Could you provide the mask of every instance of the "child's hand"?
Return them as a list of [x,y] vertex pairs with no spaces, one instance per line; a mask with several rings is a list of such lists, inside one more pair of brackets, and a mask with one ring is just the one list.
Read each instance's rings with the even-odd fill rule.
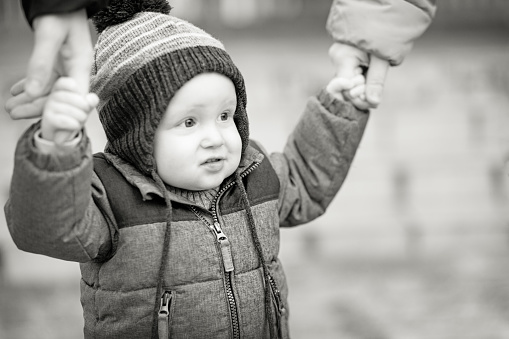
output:
[[327,86],[326,89],[328,92],[340,100],[346,101],[350,101],[353,105],[362,110],[366,110],[370,108],[370,104],[367,102],[365,94],[366,84],[366,80],[359,70],[358,74],[351,79],[349,79],[338,77],[332,79]]
[[58,145],[75,137],[78,132],[82,129],[89,115],[94,109],[99,101],[98,97],[94,93],[90,93],[84,96],[80,93],[77,83],[71,78],[63,77],[56,81],[43,109],[41,128],[42,138],[54,142]]
[[368,53],[354,46],[349,45],[345,43],[335,42],[331,46],[329,50],[329,55],[333,63],[336,70],[336,76],[349,79],[353,78],[356,74],[364,74],[366,79],[365,84],[364,97],[360,97],[356,100],[350,100],[356,106],[361,109],[377,108],[381,102],[386,76],[389,69],[390,65],[388,60],[382,59],[373,54]]

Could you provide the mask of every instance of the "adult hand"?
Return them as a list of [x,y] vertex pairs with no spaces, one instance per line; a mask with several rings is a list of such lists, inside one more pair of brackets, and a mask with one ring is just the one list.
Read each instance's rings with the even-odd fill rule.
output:
[[54,83],[59,76],[67,76],[72,78],[76,81],[79,91],[84,94],[88,93],[90,68],[91,68],[93,51],[91,38],[85,9],[69,13],[45,15],[35,18],[33,22],[34,36],[34,47],[27,68],[27,75],[25,79],[11,87],[12,98],[7,101],[6,109],[13,119],[21,119],[37,117],[42,114],[42,106]]
[[[24,89],[26,81],[26,79],[22,79],[12,86],[10,92],[12,97],[6,101],[5,108],[13,120],[35,118],[40,117],[49,93],[45,93],[38,97],[29,96]],[[58,74],[53,72],[48,83],[53,84],[58,78]]]
[[386,77],[390,65],[388,61],[371,54],[370,56],[370,60],[366,75],[366,99],[371,106],[375,108],[381,103]]
[[[349,96],[352,102],[358,107],[362,109],[376,108],[380,104],[381,100],[386,76],[389,66],[389,62],[378,57],[372,54],[369,54],[353,46],[337,42],[332,44],[329,50],[329,55],[336,69],[336,76],[351,79],[357,75],[365,73],[366,81],[364,95],[355,97]],[[344,94],[348,97],[348,91]]]

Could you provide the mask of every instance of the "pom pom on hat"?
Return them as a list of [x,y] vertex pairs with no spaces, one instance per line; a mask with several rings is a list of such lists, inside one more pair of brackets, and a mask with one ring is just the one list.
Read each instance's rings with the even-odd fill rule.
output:
[[130,20],[135,14],[142,12],[152,12],[165,14],[169,14],[172,8],[166,0],[116,0],[110,1],[109,5],[94,15],[92,19],[98,33],[100,33],[110,26],[116,25]]

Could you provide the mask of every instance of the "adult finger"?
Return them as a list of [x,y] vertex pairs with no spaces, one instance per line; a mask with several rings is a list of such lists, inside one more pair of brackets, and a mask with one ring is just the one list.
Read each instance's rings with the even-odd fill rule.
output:
[[371,55],[370,60],[369,67],[367,71],[366,78],[366,99],[373,107],[377,107],[381,103],[384,86],[385,81],[388,70],[390,66],[388,61],[373,55]]
[[[10,87],[10,94],[13,96],[17,96],[25,92],[25,86],[27,79],[23,78]],[[52,86],[58,78],[60,76],[53,69],[50,77],[49,84],[48,88],[40,95],[43,96],[48,95],[50,91]]]
[[92,41],[88,24],[85,9],[77,12],[72,13],[70,19],[70,28],[68,37],[61,51],[62,62],[66,76],[73,78],[77,83],[80,93],[84,94],[88,93],[91,67],[93,58],[93,50]]
[[[20,92],[22,93],[8,99],[5,104],[5,108],[12,118],[12,114],[15,110],[17,116],[26,116],[27,118],[36,117],[32,115],[37,113],[34,110],[35,106],[39,107],[39,104],[44,101],[38,100],[42,98],[47,98],[47,96],[37,98],[33,98],[25,93],[27,92]],[[34,113],[22,113],[28,110]]]
[[8,112],[12,120],[26,119],[37,118],[41,116],[43,111],[44,105],[47,99],[47,96],[43,96],[35,99],[31,98],[32,100],[21,105],[15,107]]
[[33,24],[34,30],[34,46],[27,68],[27,79],[25,85],[25,90],[27,94],[33,97],[38,97],[49,91],[51,86],[50,81],[56,62],[58,54],[62,45],[66,38],[67,32],[65,28],[61,27],[59,19],[53,15],[44,15],[35,19]]
[[13,85],[12,85],[10,89],[10,93],[12,96],[16,96],[20,94],[24,91],[25,81],[26,83],[26,78],[24,78],[20,80]]
[[11,111],[20,106],[28,103],[34,100],[24,92],[21,92],[21,93],[8,99],[5,104],[5,108],[9,115]]

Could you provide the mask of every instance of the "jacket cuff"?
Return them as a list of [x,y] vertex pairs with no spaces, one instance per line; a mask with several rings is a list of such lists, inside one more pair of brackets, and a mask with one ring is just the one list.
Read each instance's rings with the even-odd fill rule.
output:
[[37,149],[46,154],[57,152],[62,152],[66,154],[74,151],[77,146],[80,142],[83,136],[82,131],[79,131],[77,135],[71,140],[67,141],[61,145],[57,145],[54,141],[47,140],[43,138],[41,130],[36,130],[34,137],[34,142]]
[[349,102],[338,99],[330,93],[324,88],[317,94],[316,98],[325,109],[332,114],[336,116],[348,117],[352,115],[358,111],[366,113],[370,112],[367,110],[359,110]]
[[427,30],[435,14],[436,6],[434,0],[418,0],[408,1],[400,0],[368,1],[346,0],[334,0],[326,24],[327,30],[336,42],[348,44],[388,61],[393,66],[399,65],[412,49],[413,42]]
[[56,148],[55,152],[46,153],[37,148],[35,141],[35,135],[40,129],[40,121],[30,127],[22,136],[18,142],[16,153],[16,157],[24,157],[38,169],[50,172],[61,172],[74,169],[80,166],[87,156],[87,152],[90,147],[88,138],[83,134],[72,152]]

